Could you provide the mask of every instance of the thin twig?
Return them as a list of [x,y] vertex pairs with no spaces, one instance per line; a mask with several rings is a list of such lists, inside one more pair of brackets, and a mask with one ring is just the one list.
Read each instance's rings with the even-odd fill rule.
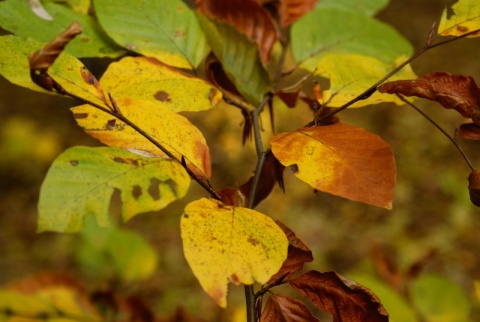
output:
[[453,138],[441,127],[426,114],[421,110],[414,104],[410,102],[402,95],[397,94],[395,95],[401,99],[401,100],[414,109],[430,122],[432,124],[451,141],[460,153],[465,160],[467,164],[473,173],[474,169],[473,165],[463,150]]

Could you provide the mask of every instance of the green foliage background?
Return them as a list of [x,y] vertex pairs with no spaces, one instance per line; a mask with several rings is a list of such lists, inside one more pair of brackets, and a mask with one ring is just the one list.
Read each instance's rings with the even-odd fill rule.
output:
[[[434,255],[423,268],[426,272],[436,273],[454,281],[473,299],[472,280],[480,281],[480,210],[469,203],[467,187],[469,170],[451,143],[415,112],[407,107],[386,104],[341,112],[340,116],[345,122],[361,126],[379,135],[392,145],[396,158],[398,174],[395,200],[391,211],[352,202],[321,193],[315,195],[308,186],[294,179],[293,175],[286,170],[286,196],[277,187],[272,196],[261,204],[258,210],[284,222],[314,251],[315,262],[309,266],[319,270],[335,270],[344,274],[373,274],[370,251],[372,245],[378,245],[396,260],[400,269],[406,269],[413,263],[432,251]],[[82,246],[82,235],[47,233],[36,234],[37,202],[40,185],[53,159],[67,147],[75,145],[97,146],[98,142],[90,138],[77,126],[68,108],[79,104],[72,100],[40,94],[12,85],[2,78],[0,82],[0,220],[0,286],[40,271],[70,272],[87,281],[93,275],[75,254]],[[188,197],[159,212],[138,216],[123,226],[138,232],[152,244],[159,254],[159,271],[151,278],[139,284],[127,284],[118,291],[125,293],[139,292],[149,298],[149,302],[161,313],[173,312],[177,305],[187,306],[194,313],[209,312],[208,318],[229,314],[216,308],[214,303],[203,292],[188,267],[182,252],[179,230],[179,219],[182,209],[188,202],[205,194],[193,183]],[[212,153],[214,180],[213,185],[219,188],[245,182],[254,170],[254,147],[250,142],[244,150],[241,145],[241,116],[238,110],[219,107],[212,111],[188,115],[205,134]],[[417,49],[422,46],[433,22],[439,20],[442,10],[449,1],[435,0],[393,0],[377,17],[398,29]],[[460,41],[432,50],[411,64],[418,76],[435,70],[474,76],[480,84],[480,62],[478,56],[479,38]],[[276,111],[277,131],[291,129],[292,124],[303,126],[311,117],[306,108],[290,110],[281,105]],[[419,105],[448,131],[453,134],[455,127],[462,122],[462,117],[433,103],[419,101]],[[480,167],[479,143],[460,141],[474,164]],[[100,76],[109,59],[87,61],[87,66],[96,76]],[[232,297],[239,299],[235,303],[242,304],[243,288],[231,288],[230,307],[235,307]],[[478,297],[472,315],[480,317]],[[98,286],[102,281],[90,280],[86,287]],[[267,134],[269,127],[268,118],[264,117],[263,124]]]

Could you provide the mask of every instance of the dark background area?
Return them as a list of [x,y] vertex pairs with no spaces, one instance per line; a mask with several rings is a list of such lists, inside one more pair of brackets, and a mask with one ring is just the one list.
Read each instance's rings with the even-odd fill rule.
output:
[[[361,126],[379,135],[392,145],[397,161],[397,187],[393,210],[388,211],[349,201],[322,193],[315,194],[307,185],[299,181],[290,173],[285,172],[286,194],[276,187],[272,196],[259,206],[258,210],[287,224],[314,252],[315,261],[308,266],[321,271],[334,270],[345,274],[362,266],[371,256],[372,247],[379,247],[394,260],[400,269],[405,269],[428,254],[434,253],[421,267],[424,271],[438,273],[456,282],[473,298],[473,280],[480,281],[480,210],[470,203],[467,190],[469,169],[453,145],[443,135],[411,108],[386,104],[350,110],[341,113],[340,118],[347,123]],[[98,146],[98,142],[88,136],[76,125],[68,108],[79,104],[70,99],[36,93],[13,85],[0,77],[0,286],[39,272],[50,271],[72,273],[81,280],[88,274],[79,267],[74,252],[81,238],[77,234],[36,233],[37,203],[41,183],[53,159],[68,147],[76,145]],[[157,213],[139,215],[124,225],[146,237],[158,251],[161,259],[158,275],[134,288],[162,312],[172,312],[177,305],[183,305],[198,313],[207,310],[218,313],[213,303],[202,291],[183,258],[179,230],[179,220],[182,209],[189,202],[206,194],[194,182],[186,198]],[[249,142],[244,150],[241,144],[241,116],[238,110],[223,105],[211,111],[188,116],[204,132],[212,152],[214,186],[218,188],[240,184],[247,180],[255,166],[253,143]],[[393,26],[418,49],[422,47],[433,23],[439,21],[443,8],[454,1],[414,0],[394,0],[376,16]],[[464,39],[429,51],[413,62],[412,66],[417,75],[438,71],[469,75],[480,81],[480,39]],[[417,104],[452,135],[463,119],[457,113],[430,102],[418,100]],[[292,129],[292,123],[299,127],[311,117],[305,109],[288,110],[280,105],[276,114],[279,129]],[[474,165],[480,165],[480,151],[478,142],[459,140]],[[86,65],[98,78],[109,60],[87,60]],[[243,289],[231,286],[233,303],[241,303]],[[99,287],[84,280],[88,288]],[[478,302],[474,316],[480,317]]]

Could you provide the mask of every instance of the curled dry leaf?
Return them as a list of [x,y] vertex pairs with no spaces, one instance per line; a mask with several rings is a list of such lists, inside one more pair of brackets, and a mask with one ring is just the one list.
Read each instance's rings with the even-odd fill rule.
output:
[[284,0],[279,2],[279,10],[280,26],[285,27],[293,23],[299,19],[304,15],[314,9],[317,0]]
[[64,93],[63,88],[47,74],[47,70],[54,62],[70,41],[75,37],[82,32],[82,26],[77,22],[73,22],[65,31],[59,34],[56,38],[39,50],[29,55],[29,60],[31,77],[34,82],[41,87],[49,91],[55,90],[61,93]]
[[471,118],[475,123],[480,125],[480,90],[477,86],[474,79],[470,76],[456,75],[445,72],[434,72],[420,77],[415,80],[400,80],[386,83],[377,88],[380,93],[399,94],[409,96],[415,96],[431,100],[437,102],[447,109],[454,109],[464,117]]
[[[278,161],[271,151],[267,152],[267,153],[260,177],[259,182],[255,196],[255,199],[253,203],[253,208],[257,205],[269,195],[277,182],[284,191],[283,171],[285,167]],[[249,180],[240,187],[240,191],[248,198],[249,197],[253,182],[253,175]]]
[[288,322],[307,321],[314,322],[319,320],[314,316],[312,314],[306,305],[302,302],[298,300],[285,296],[277,294],[279,295],[273,295],[268,298],[266,305],[261,315],[260,322]]
[[476,170],[470,174],[468,181],[469,179],[469,185],[468,187],[471,201],[475,206],[480,207],[480,171]]
[[471,140],[480,140],[480,125],[473,123],[465,123],[460,125],[458,130],[458,134],[461,138]]
[[255,42],[259,50],[261,59],[264,64],[268,63],[270,59],[270,55],[273,45],[281,37],[272,18],[267,10],[254,0],[231,0],[227,1],[221,0],[196,0],[196,3],[201,13],[205,14],[211,18],[216,18],[229,24],[235,26],[238,31],[246,35],[250,41]]
[[286,132],[275,135],[270,141],[273,154],[283,165],[291,168],[296,177],[305,182],[315,189],[353,200],[390,209],[394,194],[396,175],[395,163],[392,151],[389,144],[376,135],[368,132],[359,127],[338,123],[326,126],[301,128],[293,132]]
[[361,322],[365,321],[374,322],[388,322],[388,314],[376,295],[366,288],[352,280],[346,278],[334,272],[321,273],[316,271],[309,271],[289,283],[302,296],[310,299],[316,307],[333,315],[334,321],[349,322]]
[[313,261],[312,251],[296,236],[294,232],[278,220],[276,222],[279,227],[283,230],[286,235],[289,242],[287,259],[286,259],[281,268],[270,280],[267,284],[272,284],[276,282],[280,279],[283,280],[287,280],[292,277],[299,271],[303,269],[303,265],[307,262]]

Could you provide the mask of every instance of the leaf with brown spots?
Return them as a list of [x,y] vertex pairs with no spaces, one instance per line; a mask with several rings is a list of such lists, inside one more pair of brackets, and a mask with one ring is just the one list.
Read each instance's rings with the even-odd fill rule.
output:
[[319,321],[310,311],[306,305],[302,302],[298,300],[282,295],[278,294],[274,294],[269,297],[266,304],[261,316],[260,322],[289,322],[308,321],[312,322]]
[[100,80],[101,86],[110,92],[113,97],[118,101],[123,99],[147,101],[166,108],[174,112],[187,111],[201,111],[209,109],[217,105],[221,101],[222,93],[209,83],[199,78],[194,77],[179,70],[165,65],[154,59],[145,57],[126,57],[121,60],[110,64],[108,68]]
[[309,271],[289,283],[300,295],[311,300],[316,307],[333,315],[334,321],[343,322],[388,322],[388,314],[378,298],[368,289],[352,280],[346,278],[334,272],[321,273],[316,271]]
[[208,16],[235,26],[237,30],[247,36],[249,40],[257,44],[263,64],[269,63],[272,48],[275,43],[280,38],[280,34],[272,18],[267,10],[254,0],[195,0],[200,12]]
[[[438,34],[442,36],[459,36],[472,31],[480,29],[480,3],[476,0],[459,0],[450,7],[452,8],[445,8],[438,26]],[[480,32],[478,32],[468,36],[469,37],[480,37]]]
[[315,189],[353,200],[390,209],[393,201],[396,176],[395,161],[389,144],[376,135],[368,132],[361,128],[341,123],[336,123],[331,125],[316,127],[305,127],[292,132],[286,132],[275,135],[270,141],[272,151],[276,158],[285,166],[291,168],[296,177],[305,182]]
[[38,209],[39,213],[38,226],[39,231],[75,232],[81,230],[84,226],[84,220],[87,215],[94,215],[98,226],[108,226],[110,222],[109,215],[110,201],[115,190],[119,190],[122,203],[121,210],[122,218],[126,221],[141,213],[162,209],[172,202],[183,197],[188,190],[190,179],[183,167],[177,162],[161,158],[142,157],[121,149],[105,147],[91,148],[78,146],[68,149],[56,159],[49,170],[41,188]]
[[480,90],[471,76],[455,75],[445,72],[436,72],[419,77],[415,80],[402,80],[384,83],[377,90],[382,93],[397,94],[408,96],[415,96],[435,101],[447,109],[454,109],[464,117],[471,118],[475,123],[480,125]]
[[283,232],[271,218],[251,209],[240,207],[228,206],[212,199],[203,198],[187,205],[181,219],[181,236],[183,243],[184,254],[194,274],[207,294],[211,296],[219,306],[226,307],[228,283],[251,285],[256,282],[264,285],[280,268],[287,255],[288,240]]
[[312,251],[296,236],[294,232],[278,220],[276,222],[286,235],[289,241],[288,254],[287,258],[283,264],[281,269],[271,278],[268,284],[274,284],[280,282],[284,280],[288,280],[294,276],[298,271],[302,270],[305,263],[313,261]]

